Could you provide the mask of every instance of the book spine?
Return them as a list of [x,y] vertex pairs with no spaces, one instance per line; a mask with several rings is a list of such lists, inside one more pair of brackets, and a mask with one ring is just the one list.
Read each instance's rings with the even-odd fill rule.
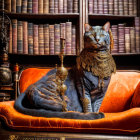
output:
[[88,13],[92,14],[93,12],[93,0],[88,0]]
[[104,11],[104,14],[108,14],[108,0],[104,0],[104,9],[103,7]]
[[49,0],[44,0],[43,3],[43,12],[44,14],[48,14],[49,12]]
[[71,55],[71,43],[72,41],[71,42],[72,38],[72,33],[71,35],[72,29],[72,23],[70,22],[66,22],[66,53],[67,55]]
[[129,4],[128,6],[128,0],[124,0],[124,15],[128,15],[128,8]]
[[118,15],[118,11],[119,13],[118,8],[118,0],[114,0],[114,15]]
[[112,53],[118,53],[118,26],[116,25],[112,25],[111,29],[114,41],[114,48],[112,49]]
[[98,0],[98,12],[99,14],[103,14],[103,0]]
[[[73,13],[78,13],[79,12],[78,8],[79,10],[79,1],[77,0],[73,0]],[[92,12],[93,14],[93,9]]]
[[17,20],[16,19],[12,19],[12,40],[13,38],[12,43],[12,53],[17,53]]
[[17,21],[17,52],[18,54],[22,54],[23,52],[23,30],[22,21]]
[[[60,23],[60,38],[65,39],[66,39],[66,24],[64,23]],[[65,55],[66,53],[66,43],[63,50],[61,50]]]
[[134,27],[130,27],[130,41],[131,53],[135,53],[136,51],[136,45],[135,42],[136,44],[135,39],[135,28]]
[[6,11],[11,12],[11,0],[5,0],[4,2],[5,10],[8,10]]
[[54,13],[58,13],[58,0],[54,0]]
[[11,53],[12,53],[12,25],[10,23],[9,34],[9,39],[8,52]]
[[97,14],[98,12],[98,0],[94,0],[93,3],[94,7],[93,5],[93,13]]
[[16,11],[17,13],[21,13],[21,0],[17,0],[16,3]]
[[39,25],[35,24],[33,26],[33,54],[38,55],[39,53],[39,43],[38,36],[39,38],[38,30],[38,26]]
[[39,14],[43,14],[43,0],[38,0],[38,12]]
[[73,13],[73,0],[67,0],[67,12],[69,13]]
[[49,24],[44,24],[44,54],[49,55]]
[[130,27],[125,27],[125,49],[126,53],[130,53]]
[[136,52],[139,53],[140,51],[140,17],[135,17],[135,27],[136,41]]
[[137,13],[137,0],[134,0],[134,13],[133,13],[136,17]]
[[118,37],[119,43],[118,41],[119,47],[119,53],[125,53],[125,36],[124,38],[125,34],[124,29],[124,24],[118,24]]
[[32,0],[28,0],[27,7],[27,11],[28,13],[32,13]]
[[11,0],[11,12],[16,13],[16,0]]
[[[37,14],[38,14],[38,9],[39,5],[38,0],[32,0],[32,13]],[[39,0],[39,2],[40,2],[40,1]]]
[[33,54],[33,23],[28,22],[28,54]]
[[22,7],[21,12],[23,13],[27,13],[27,0],[22,0],[22,4],[21,9]]
[[133,10],[134,6],[133,3],[134,5],[133,0],[128,0],[129,4],[128,2],[129,10],[129,15],[133,15],[133,14],[134,8]]
[[54,0],[49,0],[49,13],[54,13]]
[[27,21],[23,21],[23,54],[28,54],[28,22]]
[[49,25],[49,48],[50,46],[49,50],[50,52],[49,53],[50,55],[54,55],[54,25]]
[[59,0],[58,2],[59,6],[58,7],[58,11],[59,13],[63,13],[63,0]]
[[109,7],[109,14],[113,14],[113,0],[110,0],[108,1],[109,5],[108,3]]
[[67,13],[67,0],[63,0],[63,12],[66,13]]
[[40,55],[44,55],[44,34],[43,29],[44,31],[43,24],[40,24],[38,28],[38,32],[39,40],[39,53]]
[[60,24],[55,24],[54,27],[54,53],[55,55],[59,55],[60,53]]
[[123,5],[123,1],[122,0],[118,0],[118,3],[119,7],[118,5],[119,9],[119,15],[124,15],[124,13],[123,8],[124,10]]
[[76,26],[74,24],[72,27],[72,47],[71,51],[72,55],[76,55]]

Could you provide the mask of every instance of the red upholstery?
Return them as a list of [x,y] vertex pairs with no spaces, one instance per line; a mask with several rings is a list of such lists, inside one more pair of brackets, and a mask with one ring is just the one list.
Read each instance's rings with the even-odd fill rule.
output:
[[[13,106],[14,105],[14,101],[2,102],[0,104],[0,117],[5,120],[6,124],[11,128],[21,130],[44,131],[70,132],[94,133],[98,133],[119,134],[134,134],[140,132],[140,107],[134,108],[130,108],[130,106],[133,94],[137,86],[140,81],[140,73],[138,72],[117,72],[116,74],[112,75],[111,81],[108,88],[106,95],[100,109],[100,111],[105,112],[105,118],[96,120],[81,120],[53,118],[37,117],[22,114],[16,111]],[[49,69],[41,69],[29,68],[31,69],[24,70],[21,76],[20,83],[20,92],[24,92],[27,87],[38,80],[47,73]]]

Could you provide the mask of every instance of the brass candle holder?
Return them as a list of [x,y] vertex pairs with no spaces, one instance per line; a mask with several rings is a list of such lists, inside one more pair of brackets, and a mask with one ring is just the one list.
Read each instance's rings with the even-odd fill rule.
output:
[[67,111],[67,105],[64,98],[66,90],[67,90],[67,87],[64,83],[67,77],[68,73],[67,69],[65,68],[63,64],[64,58],[64,51],[65,39],[61,39],[61,49],[59,57],[61,62],[61,66],[56,68],[57,70],[56,75],[56,79],[57,83],[56,81],[57,85],[58,93],[60,94],[63,101],[62,106],[63,104],[63,110],[61,111]]

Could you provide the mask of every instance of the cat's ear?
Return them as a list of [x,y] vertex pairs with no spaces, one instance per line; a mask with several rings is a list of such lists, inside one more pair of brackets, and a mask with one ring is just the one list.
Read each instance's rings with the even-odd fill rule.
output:
[[92,27],[88,24],[85,24],[85,30],[87,33],[90,29]]
[[103,28],[107,33],[109,31],[110,27],[110,22],[107,22],[103,27]]

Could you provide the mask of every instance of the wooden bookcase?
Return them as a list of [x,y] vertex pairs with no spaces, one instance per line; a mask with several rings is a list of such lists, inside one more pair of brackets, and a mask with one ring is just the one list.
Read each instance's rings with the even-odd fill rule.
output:
[[[85,31],[84,30],[84,23],[88,23],[92,25],[103,25],[106,21],[110,21],[111,24],[117,23],[116,24],[124,22],[130,24],[134,24],[134,19],[136,16],[127,16],[121,15],[123,16],[115,15],[93,14],[89,14],[88,11],[88,0],[79,0],[79,12],[77,13],[71,13],[45,14],[32,14],[26,13],[28,14],[22,13],[7,13],[11,20],[12,19],[18,19],[16,20],[35,22],[39,24],[44,23],[52,24],[70,21],[75,25],[76,25],[76,48],[77,52],[76,55],[66,55],[64,59],[64,64],[67,68],[76,64],[76,57],[84,47],[84,43],[83,36]],[[39,55],[19,54],[14,54],[10,53],[9,56],[9,60],[11,65],[11,69],[13,69],[13,66],[17,63],[19,64],[20,68],[25,67],[55,67],[55,64],[60,64],[59,56],[55,55]],[[129,53],[113,54],[113,56],[115,60],[117,65],[117,69],[133,69],[140,70],[140,61],[139,63],[140,57],[140,52],[138,53]],[[137,16],[139,16],[140,16],[140,1],[138,0],[137,1]]]

